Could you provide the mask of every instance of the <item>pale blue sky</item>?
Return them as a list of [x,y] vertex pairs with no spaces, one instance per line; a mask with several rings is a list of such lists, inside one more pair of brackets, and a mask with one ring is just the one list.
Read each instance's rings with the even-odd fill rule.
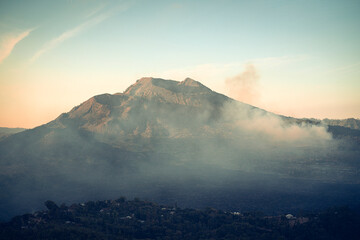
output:
[[[277,113],[298,117],[337,118],[360,117],[360,13],[360,1],[315,1],[279,1],[229,1],[96,1],[75,0],[59,1],[9,1],[0,1],[0,110],[3,114],[0,118],[0,126],[17,126],[32,127],[49,121],[95,94],[120,92],[141,77],[150,76],[181,80],[188,76],[200,81],[214,90]],[[256,70],[259,78],[251,87],[256,89],[256,98],[248,99],[229,91],[226,80],[242,73],[249,62]]]

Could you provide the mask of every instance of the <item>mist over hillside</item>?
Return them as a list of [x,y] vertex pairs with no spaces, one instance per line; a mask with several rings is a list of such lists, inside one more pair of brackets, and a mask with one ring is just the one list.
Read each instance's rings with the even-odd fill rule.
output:
[[348,123],[289,118],[277,115],[244,103],[236,101],[224,95],[215,92],[198,82],[189,78],[181,82],[156,78],[142,78],[122,93],[97,95],[93,97],[47,124],[9,136],[0,141],[0,211],[2,220],[18,214],[39,209],[45,200],[52,199],[58,202],[68,202],[113,198],[123,195],[136,196],[169,204],[176,202],[185,207],[198,207],[213,206],[222,209],[240,209],[279,212],[290,210],[318,208],[335,204],[359,204],[360,194],[359,160],[360,154],[358,120]]

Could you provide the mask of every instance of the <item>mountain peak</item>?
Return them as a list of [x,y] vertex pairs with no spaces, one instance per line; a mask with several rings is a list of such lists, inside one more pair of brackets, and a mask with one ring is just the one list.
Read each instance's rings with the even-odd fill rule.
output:
[[198,92],[205,92],[210,93],[212,91],[199,82],[194,80],[190,78],[187,78],[181,82],[172,80],[167,80],[159,78],[148,77],[144,77],[136,81],[136,83],[130,86],[124,93],[125,95],[134,96],[150,97],[153,96],[160,96],[164,97],[165,96],[186,94]]
[[162,91],[166,91],[170,90],[174,88],[178,82],[176,81],[170,80],[166,80],[159,78],[148,77],[144,77],[136,81],[136,83],[127,88],[124,93],[125,95],[136,96],[146,96],[158,93]]
[[143,78],[138,79],[135,84],[141,84],[152,83],[153,79],[156,79],[152,77],[141,77]]
[[199,82],[194,80],[190,78],[186,78],[186,79],[178,83],[180,85],[191,87],[205,87],[204,85]]

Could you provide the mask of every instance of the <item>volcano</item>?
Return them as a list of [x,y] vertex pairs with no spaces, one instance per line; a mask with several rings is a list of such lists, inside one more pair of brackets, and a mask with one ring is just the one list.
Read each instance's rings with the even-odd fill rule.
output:
[[[350,120],[351,128],[343,122],[329,121],[325,122],[312,119],[298,119],[277,115],[217,93],[189,77],[182,82],[157,78],[141,78],[122,93],[97,95],[77,106],[47,124],[7,136],[0,141],[0,210],[2,219],[40,207],[46,199],[65,202],[92,200],[117,197],[121,195],[136,196],[167,203],[178,202],[184,206],[196,207],[213,206],[224,209],[260,209],[270,211],[316,207],[339,202],[357,204],[360,195],[359,158],[359,140],[358,119]],[[319,200],[325,193],[328,197],[328,202]],[[264,205],[264,199],[272,199],[272,204]]]

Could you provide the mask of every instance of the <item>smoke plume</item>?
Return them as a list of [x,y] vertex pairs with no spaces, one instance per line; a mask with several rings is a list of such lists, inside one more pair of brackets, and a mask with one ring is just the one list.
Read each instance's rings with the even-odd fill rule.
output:
[[257,88],[258,88],[258,84],[259,76],[255,68],[252,64],[247,64],[244,71],[236,76],[226,79],[225,82],[226,86],[228,90],[228,94],[235,99],[249,104],[254,104],[257,100],[259,98],[259,94]]

